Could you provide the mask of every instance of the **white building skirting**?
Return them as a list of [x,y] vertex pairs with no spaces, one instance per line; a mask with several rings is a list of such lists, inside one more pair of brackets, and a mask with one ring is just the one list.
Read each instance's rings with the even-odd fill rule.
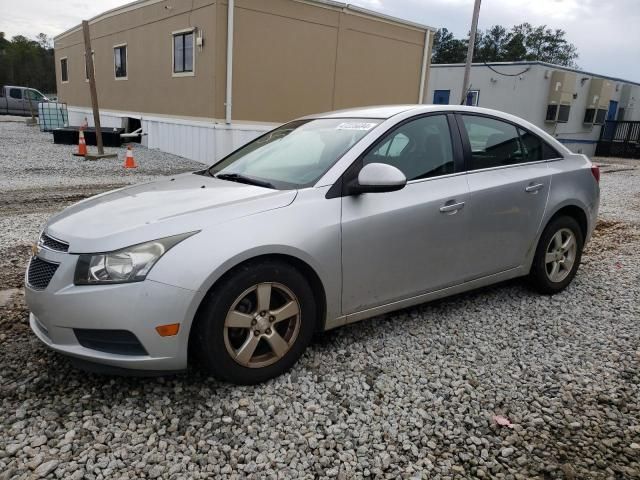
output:
[[[143,132],[142,144],[151,149],[156,149],[207,164],[211,164],[262,134],[274,128],[274,124],[235,124],[229,125],[216,123],[212,121],[198,120],[176,117],[168,117],[130,112],[100,110],[101,128],[119,128],[123,126],[123,118],[133,118],[140,119]],[[69,124],[73,126],[81,125],[86,117],[90,126],[94,125],[91,109],[80,107],[68,107],[69,119]]]

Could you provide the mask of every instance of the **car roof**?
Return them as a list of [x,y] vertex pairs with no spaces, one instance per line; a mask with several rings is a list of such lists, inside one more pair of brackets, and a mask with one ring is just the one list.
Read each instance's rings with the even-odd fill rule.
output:
[[505,118],[511,117],[510,115],[500,111],[485,108],[462,105],[437,105],[429,104],[425,105],[417,104],[409,104],[407,105],[388,105],[372,106],[352,108],[328,112],[305,116],[301,119],[338,118],[364,118],[387,119],[404,112],[423,113],[449,111],[464,111],[489,114]]
[[439,105],[427,104],[425,105],[416,104],[412,105],[388,105],[363,107],[347,109],[313,115],[300,118],[306,120],[328,118],[343,118],[376,119],[387,120],[398,115],[403,119],[417,115],[435,112],[462,112],[484,114],[505,120],[516,124],[528,129],[549,141],[557,150],[561,151],[565,154],[571,154],[570,150],[547,132],[524,119],[508,113],[496,110],[486,108],[462,105]]

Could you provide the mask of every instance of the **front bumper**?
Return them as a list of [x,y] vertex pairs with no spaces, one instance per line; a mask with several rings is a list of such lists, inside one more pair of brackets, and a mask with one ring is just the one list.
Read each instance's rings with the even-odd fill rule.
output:
[[[197,292],[150,280],[134,283],[110,285],[80,286],[73,285],[73,276],[78,256],[42,249],[37,255],[44,260],[60,264],[45,290],[35,290],[25,280],[25,297],[30,310],[30,326],[37,337],[51,349],[83,361],[121,368],[152,371],[173,371],[184,370],[187,366],[188,341],[191,318],[190,306]],[[81,345],[73,329],[125,330],[134,334],[146,351],[147,355],[134,355],[109,353],[92,349]],[[163,338],[156,331],[156,326],[180,322],[181,327],[177,335]]]

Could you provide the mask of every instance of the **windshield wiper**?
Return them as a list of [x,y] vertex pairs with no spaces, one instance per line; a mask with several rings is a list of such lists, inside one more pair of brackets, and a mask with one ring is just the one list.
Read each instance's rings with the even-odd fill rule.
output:
[[233,181],[235,182],[248,184],[273,189],[275,189],[275,186],[269,182],[261,180],[256,179],[236,173],[221,173],[213,177],[223,180]]

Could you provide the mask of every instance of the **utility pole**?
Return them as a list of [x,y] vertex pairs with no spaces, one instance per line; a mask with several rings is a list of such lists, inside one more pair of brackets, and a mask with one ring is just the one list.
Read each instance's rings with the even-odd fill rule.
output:
[[82,25],[84,38],[86,67],[89,79],[89,83],[93,114],[95,128],[96,142],[98,150],[98,155],[86,155],[86,159],[94,160],[100,158],[109,158],[116,157],[116,154],[106,154],[105,156],[103,145],[100,121],[98,101],[93,59],[93,53],[91,45],[89,25],[88,21],[83,20]]
[[480,9],[481,0],[475,0],[472,22],[467,54],[462,89],[460,103],[460,105],[465,105],[467,93],[469,86],[469,79],[471,66],[475,44],[478,20]]

